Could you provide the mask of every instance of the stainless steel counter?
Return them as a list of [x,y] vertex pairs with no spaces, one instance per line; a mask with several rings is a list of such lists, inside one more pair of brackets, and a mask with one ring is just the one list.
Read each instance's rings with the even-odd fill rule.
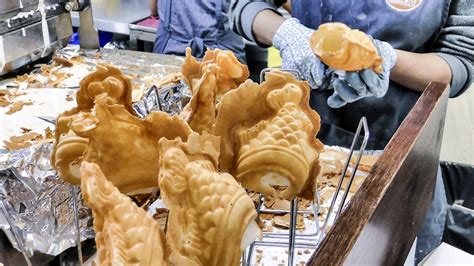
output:
[[184,57],[180,56],[160,54],[143,52],[126,50],[106,49],[101,49],[101,59],[107,63],[111,63],[120,68],[126,73],[134,74],[155,73],[164,74],[178,71],[184,61]]
[[[138,21],[147,17],[150,15],[148,0],[93,0],[91,3],[95,26],[98,30],[122,34],[129,35],[129,24]],[[71,14],[73,26],[78,27],[79,25],[79,16],[77,12],[72,12]]]

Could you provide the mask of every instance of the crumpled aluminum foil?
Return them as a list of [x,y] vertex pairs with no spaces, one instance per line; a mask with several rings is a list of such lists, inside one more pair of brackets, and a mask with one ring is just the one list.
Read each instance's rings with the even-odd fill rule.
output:
[[[12,223],[17,237],[21,243],[24,250],[31,256],[35,250],[36,251],[55,256],[70,247],[76,246],[77,230],[73,205],[73,198],[77,199],[78,218],[81,235],[81,241],[94,237],[92,226],[92,215],[91,210],[82,204],[82,199],[79,188],[64,182],[50,166],[50,155],[53,147],[53,143],[42,143],[23,150],[5,153],[0,152],[0,226],[16,249],[21,250],[16,242],[14,233],[8,222]],[[6,209],[7,213],[2,212]]]
[[144,96],[142,100],[137,102],[133,104],[135,110],[142,118],[146,116],[153,111],[162,111],[168,113],[172,115],[176,115],[180,113],[182,109],[191,98],[191,93],[187,85],[184,81],[179,82],[181,83],[168,85],[159,88],[155,86],[151,87],[148,91]]
[[[92,226],[92,215],[91,210],[82,204],[82,197],[78,188],[61,180],[50,165],[50,157],[53,147],[52,143],[43,143],[21,150],[12,152],[0,150],[0,227],[5,233],[14,247],[18,250],[24,249],[30,256],[36,251],[55,256],[70,247],[76,246],[77,229],[75,222],[73,203],[73,192],[77,201],[79,224],[81,235],[81,241],[94,237],[94,232]],[[163,111],[173,115],[178,114],[191,97],[191,93],[185,82],[158,87],[152,87],[140,101],[134,104],[134,108],[141,117],[146,117],[151,111]],[[8,217],[4,215],[3,209],[6,209]],[[21,245],[17,245],[17,237]],[[9,224],[13,223],[13,229]]]

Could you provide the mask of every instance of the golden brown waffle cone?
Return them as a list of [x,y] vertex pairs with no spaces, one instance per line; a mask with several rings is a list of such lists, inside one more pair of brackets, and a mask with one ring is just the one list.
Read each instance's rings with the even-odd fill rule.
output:
[[219,97],[228,91],[236,88],[249,77],[249,71],[247,66],[239,62],[235,56],[231,51],[226,51],[218,49],[207,50],[201,62],[198,62],[191,54],[191,48],[186,48],[186,58],[184,63],[181,68],[181,72],[187,84],[190,86],[193,93],[194,94],[193,80],[200,80],[205,71],[205,68],[210,65],[214,65],[217,67],[216,82],[217,91],[216,93]]
[[185,80],[192,92],[192,97],[190,103],[185,107],[181,113],[181,117],[188,123],[194,131],[201,133],[205,131],[212,132],[216,117],[216,106],[222,96],[227,92],[236,88],[248,78],[249,74],[247,66],[240,63],[231,51],[223,51],[218,49],[206,51],[204,58],[199,63],[191,54],[191,48],[186,49],[186,59],[182,66],[181,71]]
[[370,38],[364,33],[358,30],[350,28],[342,23],[333,22],[320,25],[318,29],[312,34],[310,41],[311,47],[314,53],[320,58],[322,62],[329,66],[339,70],[352,71],[356,71],[371,68],[377,73],[381,73],[382,69],[382,59],[378,54],[377,49]]
[[156,176],[158,175],[159,168],[157,163],[159,158],[158,141],[161,137],[173,139],[178,136],[186,140],[191,131],[188,125],[177,116],[171,116],[162,112],[153,112],[144,119],[137,118],[126,111],[123,106],[117,105],[110,106],[97,98],[94,114],[88,114],[72,123],[72,130],[79,136],[90,140],[82,158],[84,160],[97,163],[108,178],[122,193],[126,193],[145,188],[153,188],[157,186]]
[[219,138],[213,136],[206,133],[199,135],[193,132],[186,143],[178,139],[172,140],[160,139],[160,167],[159,184],[163,198],[170,211],[167,230],[167,242],[170,254],[169,260],[172,265],[238,265],[243,247],[248,242],[248,238],[253,240],[258,234],[258,228],[255,223],[256,213],[253,202],[243,189],[231,175],[218,173],[217,169]]
[[93,210],[94,220],[94,227],[96,234],[96,243],[98,252],[97,261],[97,265],[167,265],[166,261],[165,236],[159,224],[155,221],[142,209],[135,205],[130,198],[124,195],[106,179],[99,166],[93,163],[83,162],[81,167],[82,179],[81,189],[85,203]]
[[[274,70],[266,74],[266,81],[260,85],[249,81],[241,85],[238,89],[228,92],[221,101],[216,124],[214,134],[221,137],[221,145],[220,166],[222,171],[232,173],[247,189],[289,199],[295,196],[300,196],[312,199],[314,191],[314,181],[319,171],[318,161],[319,153],[323,146],[316,138],[320,125],[320,119],[317,113],[309,107],[309,87],[307,83],[296,80],[291,74]],[[286,190],[280,191],[275,189],[276,185],[286,186]]]
[[69,124],[72,135],[62,139],[57,145],[54,157],[56,164],[72,162],[77,168],[70,165],[62,168],[61,175],[66,181],[76,184],[80,182],[80,172],[78,167],[83,160],[97,163],[108,178],[123,194],[146,188],[153,188],[157,186],[156,178],[159,169],[157,164],[159,155],[158,146],[158,140],[163,137],[172,139],[179,137],[186,139],[191,130],[187,124],[177,116],[171,116],[162,112],[153,112],[144,119],[137,118],[131,114],[121,105],[110,105],[106,103],[105,95],[97,96],[93,113],[78,113]]
[[[108,104],[115,104],[123,106],[130,114],[136,114],[132,107],[132,88],[130,79],[123,74],[120,69],[110,65],[103,65],[99,64],[95,71],[86,76],[80,83],[80,88],[76,95],[76,102],[77,106],[70,110],[64,112],[58,116],[56,125],[55,136],[55,141],[51,157],[51,164],[54,169],[58,171],[60,177],[73,184],[80,184],[80,177],[79,170],[81,158],[89,140],[77,136],[71,129],[72,122],[80,116],[92,112],[94,105],[95,98],[100,95],[105,98]],[[62,142],[62,148],[58,150],[58,145]]]

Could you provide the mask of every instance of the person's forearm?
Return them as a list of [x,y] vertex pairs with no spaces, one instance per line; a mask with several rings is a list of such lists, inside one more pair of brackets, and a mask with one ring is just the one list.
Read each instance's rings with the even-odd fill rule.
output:
[[451,70],[447,62],[435,54],[431,53],[421,54],[403,51],[401,50],[396,50],[397,54],[397,61],[390,74],[390,79],[410,89],[418,91],[422,91],[431,81],[435,81],[450,84],[451,80]]
[[156,17],[158,16],[157,1],[158,0],[149,0],[149,4],[150,12],[152,16]]
[[282,6],[283,8],[291,14],[291,0],[287,0]]
[[285,20],[283,17],[270,10],[264,10],[258,14],[254,20],[252,27],[253,33],[257,41],[263,44],[272,45],[273,37],[280,26]]

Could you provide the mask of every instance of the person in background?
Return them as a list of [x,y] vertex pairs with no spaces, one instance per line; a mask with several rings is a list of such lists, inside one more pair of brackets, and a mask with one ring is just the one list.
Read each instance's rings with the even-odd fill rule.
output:
[[241,62],[245,63],[244,43],[242,38],[230,29],[227,13],[229,9],[229,0],[211,0],[207,1],[189,0],[150,0],[150,7],[152,16],[159,16],[159,24],[153,52],[167,54],[184,55],[186,47],[191,47],[193,56],[202,58],[207,48],[217,48],[232,51]]
[[150,18],[153,22],[153,27],[156,28],[157,28],[159,17],[158,13],[157,0],[149,0],[150,16]]
[[[295,0],[291,1],[279,0],[234,0],[231,4],[230,18],[232,28],[243,37],[265,47],[272,45],[280,50],[283,68],[298,70],[301,74],[300,78],[309,81],[311,88],[310,104],[321,116],[321,129],[318,136],[324,144],[349,147],[361,117],[365,116],[369,123],[371,136],[367,149],[383,149],[413,106],[429,82],[436,81],[450,84],[450,97],[458,97],[471,85],[473,78],[474,44],[474,1],[470,0],[409,1],[387,0],[332,1],[328,0]],[[369,69],[345,73],[345,77],[334,75],[334,71],[320,61],[311,50],[308,40],[318,26],[327,22],[341,22],[370,35],[383,60],[383,72],[379,75]],[[418,261],[440,243],[446,215],[446,200],[443,183],[439,174],[433,201],[418,237],[416,257]],[[287,4],[285,8],[291,12],[292,18],[284,19],[276,9],[283,4]]]
[[159,19],[158,11],[157,0],[149,0],[150,15],[152,18]]

